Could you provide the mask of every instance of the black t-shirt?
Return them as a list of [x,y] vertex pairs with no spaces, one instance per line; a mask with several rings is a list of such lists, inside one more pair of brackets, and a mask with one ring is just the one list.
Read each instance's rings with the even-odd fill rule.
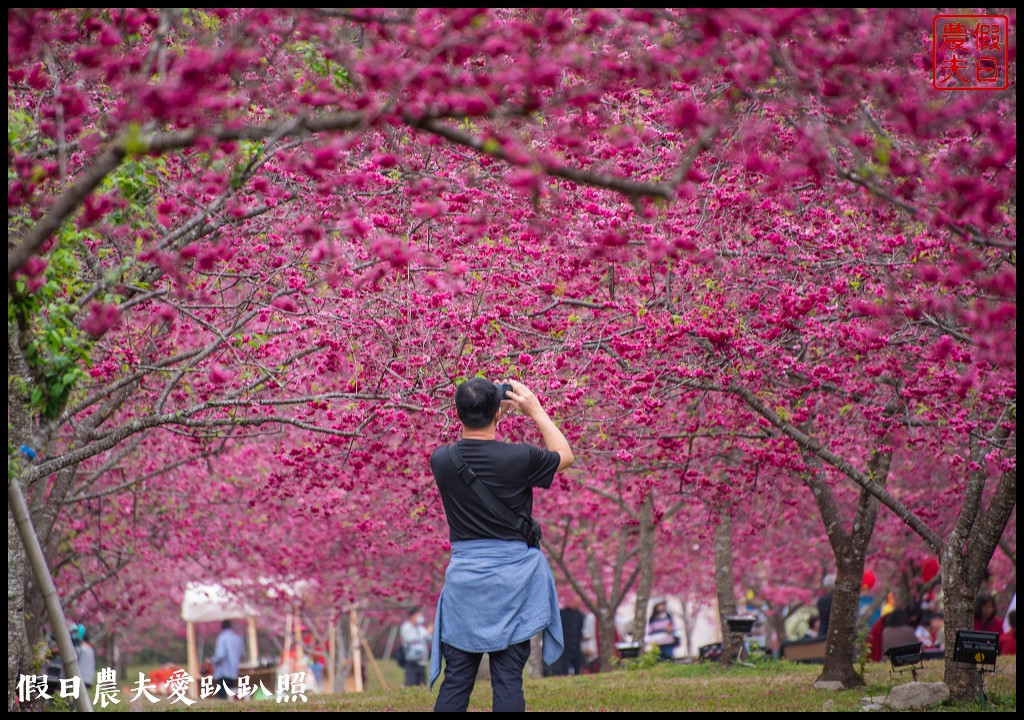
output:
[[[514,513],[532,517],[532,487],[550,488],[561,458],[558,453],[524,443],[507,443],[494,440],[462,439],[458,444],[459,451],[467,464],[495,497],[506,504]],[[450,541],[480,539],[524,540],[524,536],[492,512],[458,474],[445,445],[434,451],[430,459],[431,468],[440,493],[450,530]]]

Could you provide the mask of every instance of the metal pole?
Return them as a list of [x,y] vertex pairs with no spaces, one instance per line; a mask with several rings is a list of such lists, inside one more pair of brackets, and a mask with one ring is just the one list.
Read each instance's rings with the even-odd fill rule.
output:
[[[80,677],[77,658],[60,600],[38,539],[31,521],[30,512],[18,481],[9,477],[8,484],[9,507],[14,518],[32,570],[34,579],[42,595],[50,623],[57,641],[63,663],[68,672],[69,677]],[[92,713],[93,709],[87,690],[83,685],[75,701],[79,711]]]

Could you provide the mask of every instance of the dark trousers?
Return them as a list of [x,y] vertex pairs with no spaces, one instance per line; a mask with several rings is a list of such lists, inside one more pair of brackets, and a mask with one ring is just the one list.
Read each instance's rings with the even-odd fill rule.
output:
[[237,692],[238,684],[238,678],[230,678],[220,677],[218,678],[214,678],[214,683],[217,688],[217,690],[213,697],[224,699],[228,699],[232,697],[226,691],[225,686],[231,690]]
[[[488,653],[492,687],[492,708],[494,712],[525,712],[525,698],[522,687],[524,669],[530,654],[530,644],[528,640],[501,651]],[[445,665],[444,677],[434,708],[434,712],[463,712],[467,710],[483,654],[465,652],[442,642],[441,647]]]
[[407,662],[404,668],[404,674],[405,678],[404,683],[406,687],[425,685],[427,684],[427,667],[414,662]]

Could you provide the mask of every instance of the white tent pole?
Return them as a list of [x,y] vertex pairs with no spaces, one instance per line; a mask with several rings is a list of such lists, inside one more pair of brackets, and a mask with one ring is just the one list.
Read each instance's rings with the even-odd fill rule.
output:
[[352,665],[354,677],[355,692],[363,692],[361,652],[356,610],[353,608],[350,612],[350,635],[351,649],[353,661]]
[[291,645],[292,626],[293,620],[292,614],[289,612],[286,618],[286,628],[283,651],[283,661],[286,661],[288,657]]
[[303,625],[303,620],[301,612],[295,615],[295,621],[293,625],[294,636],[296,647],[296,660],[301,661],[305,656],[305,645],[302,637]]
[[196,681],[189,685],[189,694],[192,699],[197,699],[198,692],[197,688],[199,684],[199,671],[200,673],[196,641],[195,628],[193,622],[187,621],[187,654],[188,674]]
[[350,669],[349,648],[346,643],[343,617],[338,617],[335,630],[336,662],[335,668],[339,681],[339,692],[349,692],[350,688],[348,680]]
[[248,627],[248,639],[250,662],[251,667],[255,669],[259,666],[257,632],[255,618],[251,616],[247,617]]

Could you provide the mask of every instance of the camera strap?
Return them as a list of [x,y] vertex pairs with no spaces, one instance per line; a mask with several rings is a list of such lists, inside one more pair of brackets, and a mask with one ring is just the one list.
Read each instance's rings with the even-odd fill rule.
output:
[[449,456],[457,472],[461,478],[477,495],[492,512],[511,526],[526,538],[529,544],[529,533],[532,521],[512,511],[508,506],[493,495],[482,482],[478,482],[477,476],[464,460],[458,448],[456,442],[447,447]]

